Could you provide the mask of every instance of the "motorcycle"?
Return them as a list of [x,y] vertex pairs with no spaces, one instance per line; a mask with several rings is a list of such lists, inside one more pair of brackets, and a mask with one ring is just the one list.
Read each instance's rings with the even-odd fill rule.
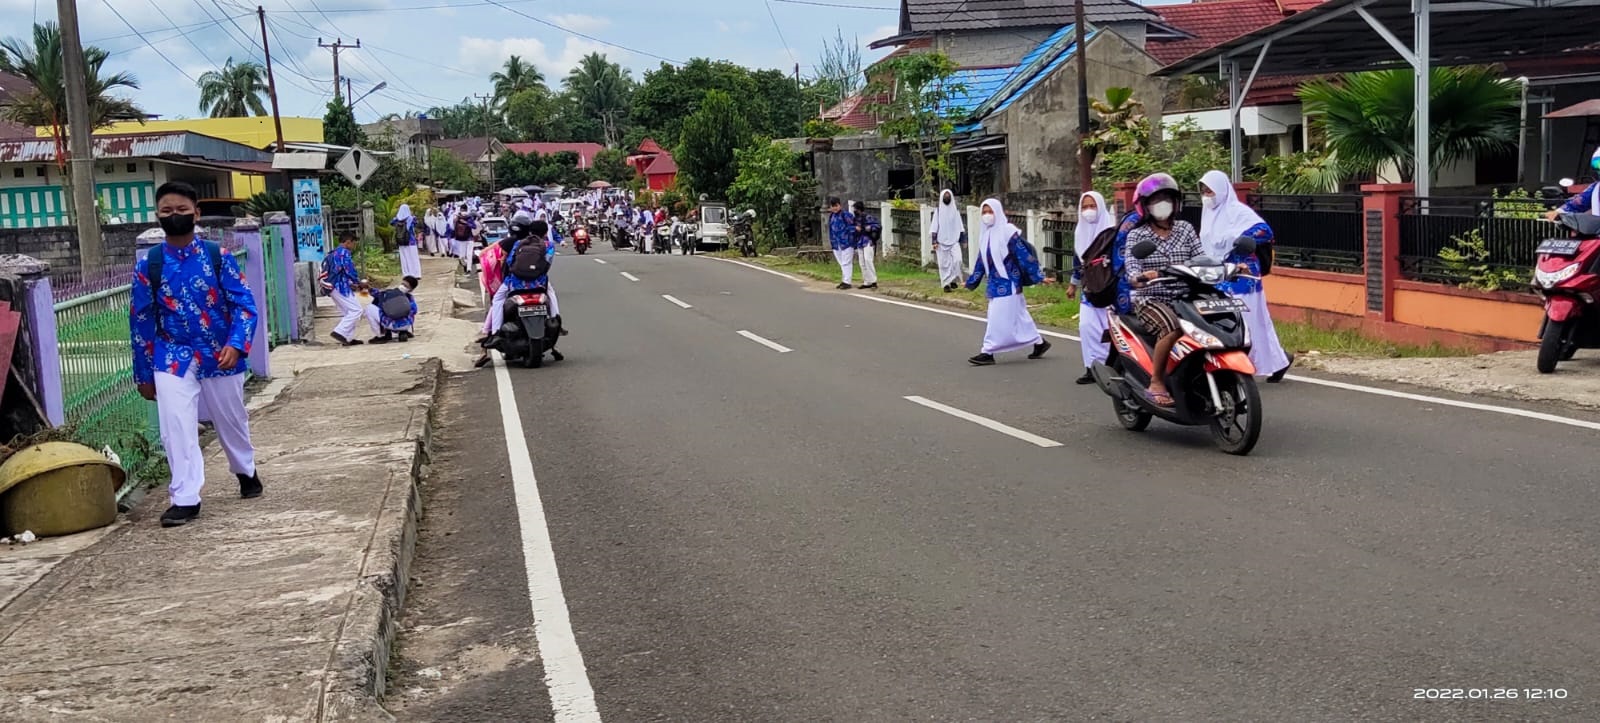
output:
[[671,228],[668,224],[664,223],[657,226],[654,231],[653,253],[658,254],[670,254],[672,246],[672,239]]
[[[1167,388],[1175,404],[1170,409],[1154,404],[1144,396],[1156,367],[1152,357],[1157,341],[1135,315],[1112,314],[1106,335],[1112,347],[1109,359],[1092,367],[1091,373],[1100,389],[1112,398],[1115,415],[1123,427],[1131,431],[1144,431],[1155,416],[1182,426],[1209,425],[1214,440],[1221,451],[1236,455],[1247,455],[1257,443],[1262,427],[1261,399],[1254,377],[1255,369],[1247,355],[1252,343],[1242,314],[1246,309],[1243,301],[1217,289],[1215,285],[1231,278],[1250,277],[1245,266],[1222,263],[1203,255],[1163,270],[1159,278],[1148,283],[1182,284],[1185,295],[1170,304],[1181,320],[1182,335],[1163,364]],[[1243,256],[1254,252],[1255,241],[1245,236],[1236,241],[1235,250]],[[1135,258],[1146,258],[1157,246],[1146,240],[1133,248]]]
[[734,216],[732,227],[732,233],[734,244],[739,250],[743,257],[753,257],[758,255],[754,240],[753,224],[756,214],[755,209],[750,209]]
[[625,224],[619,222],[613,226],[611,240],[614,250],[628,249],[634,247],[629,229]]
[[1543,298],[1544,316],[1539,334],[1541,340],[1536,362],[1538,373],[1552,373],[1559,361],[1571,360],[1579,349],[1600,348],[1600,312],[1595,303],[1600,294],[1600,217],[1587,213],[1558,215],[1558,223],[1569,232],[1566,238],[1551,238],[1542,241],[1536,249],[1537,258],[1533,281],[1534,290]]
[[671,218],[671,236],[672,244],[677,247],[682,255],[692,255],[695,251],[695,244],[691,236],[691,226],[681,221],[677,216]]
[[494,335],[484,341],[485,348],[501,351],[508,361],[520,360],[526,368],[541,368],[546,353],[550,354],[553,360],[560,361],[565,357],[554,348],[563,332],[561,318],[550,314],[549,296],[543,286],[510,292],[504,303],[504,322]]
[[573,231],[572,239],[576,252],[580,255],[585,255],[591,246],[590,233],[586,227],[580,227]]

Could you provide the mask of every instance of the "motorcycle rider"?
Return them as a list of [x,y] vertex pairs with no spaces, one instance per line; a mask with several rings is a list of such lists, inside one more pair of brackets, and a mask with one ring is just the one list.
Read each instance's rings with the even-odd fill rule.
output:
[[[1595,183],[1583,191],[1574,195],[1561,206],[1546,213],[1544,218],[1554,222],[1561,213],[1591,213],[1600,216],[1600,203],[1596,203],[1596,197],[1600,192],[1600,183]],[[1600,147],[1591,156],[1591,168],[1600,173]]]
[[[1176,218],[1183,198],[1177,183],[1168,173],[1155,173],[1140,181],[1136,189],[1136,196],[1146,213],[1127,235],[1124,256],[1124,276],[1133,288],[1132,298],[1136,315],[1157,341],[1152,359],[1155,369],[1145,396],[1150,403],[1167,409],[1175,405],[1165,383],[1166,361],[1182,333],[1180,319],[1169,303],[1181,298],[1185,290],[1180,284],[1150,284],[1160,276],[1160,271],[1170,266],[1183,263],[1204,253],[1198,234],[1192,225]],[[1136,246],[1145,241],[1155,243],[1156,250],[1141,260],[1132,253]]]
[[[497,275],[501,280],[488,309],[489,322],[486,326],[487,335],[481,343],[488,343],[499,330],[504,322],[504,304],[510,292],[543,286],[549,299],[551,317],[560,320],[559,306],[554,290],[550,288],[548,274],[538,280],[523,280],[505,272],[504,265],[508,264],[520,245],[527,243],[536,243],[544,245],[547,263],[553,262],[555,251],[547,236],[549,230],[546,222],[537,220],[528,211],[518,211],[509,223],[509,235],[497,243],[502,253],[492,255],[503,265]],[[478,367],[486,366],[490,362],[489,349],[486,345],[483,355],[474,363]],[[554,359],[559,361],[564,357],[552,348],[551,353]]]

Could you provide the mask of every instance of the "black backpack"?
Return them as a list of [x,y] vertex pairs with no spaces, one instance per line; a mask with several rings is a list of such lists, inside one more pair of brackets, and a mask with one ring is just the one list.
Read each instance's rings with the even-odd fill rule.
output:
[[396,321],[406,320],[411,315],[412,303],[408,294],[400,289],[391,289],[380,292],[380,297],[374,300],[386,318]]
[[511,255],[506,264],[507,273],[525,281],[535,281],[547,275],[550,267],[543,238],[530,237],[513,247]]
[[1104,230],[1094,238],[1081,259],[1080,273],[1085,299],[1091,304],[1100,308],[1109,308],[1117,302],[1119,282],[1117,271],[1113,266],[1114,247],[1118,237],[1118,228],[1114,226]]

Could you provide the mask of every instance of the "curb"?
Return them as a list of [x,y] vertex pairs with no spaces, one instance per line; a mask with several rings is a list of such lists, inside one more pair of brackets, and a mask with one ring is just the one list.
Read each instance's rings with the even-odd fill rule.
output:
[[405,600],[414,553],[422,504],[420,483],[432,451],[432,433],[443,371],[442,360],[431,358],[425,361],[425,385],[428,395],[428,407],[417,437],[411,467],[404,473],[395,475],[384,498],[362,568],[359,586],[334,649],[328,679],[324,686],[318,721],[394,721],[394,717],[380,706],[387,687],[387,672]]

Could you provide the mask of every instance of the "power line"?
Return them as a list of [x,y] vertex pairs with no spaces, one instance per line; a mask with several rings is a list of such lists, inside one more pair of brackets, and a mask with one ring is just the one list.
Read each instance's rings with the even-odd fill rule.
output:
[[[350,8],[318,9],[310,11],[296,9],[278,10],[274,12],[306,15],[317,14],[325,16],[328,14],[387,13],[399,11],[413,11],[435,9],[454,9],[479,6],[499,5],[495,2],[481,1],[475,2],[452,3],[381,8]],[[508,4],[524,4],[539,1],[537,0],[503,0]]]
[[101,1],[126,26],[143,40],[145,44],[168,64],[193,83],[198,83],[194,77],[190,75],[158,49],[139,31],[107,0]]
[[844,9],[854,9],[888,11],[898,11],[899,8],[895,7],[860,5],[839,3],[821,2],[814,0],[772,0],[772,1],[789,4],[813,6]]
[[520,16],[577,37],[586,39],[633,53],[660,60],[673,65],[682,66],[683,62],[616,43],[575,31],[550,21],[530,15],[509,7],[497,0],[486,0],[491,4]]
[[[213,18],[209,20],[180,26],[174,26],[172,30],[183,31],[203,27],[221,22]],[[138,33],[123,34],[103,37],[86,41],[86,43],[94,44],[110,40],[115,40],[133,37],[137,37]],[[167,40],[176,36],[168,36]],[[166,32],[164,29],[156,32]],[[239,15],[238,17],[244,17],[244,15]]]
[[779,38],[791,60],[798,65],[798,61],[785,37],[778,21],[772,8],[770,0],[763,3],[773,24]]

